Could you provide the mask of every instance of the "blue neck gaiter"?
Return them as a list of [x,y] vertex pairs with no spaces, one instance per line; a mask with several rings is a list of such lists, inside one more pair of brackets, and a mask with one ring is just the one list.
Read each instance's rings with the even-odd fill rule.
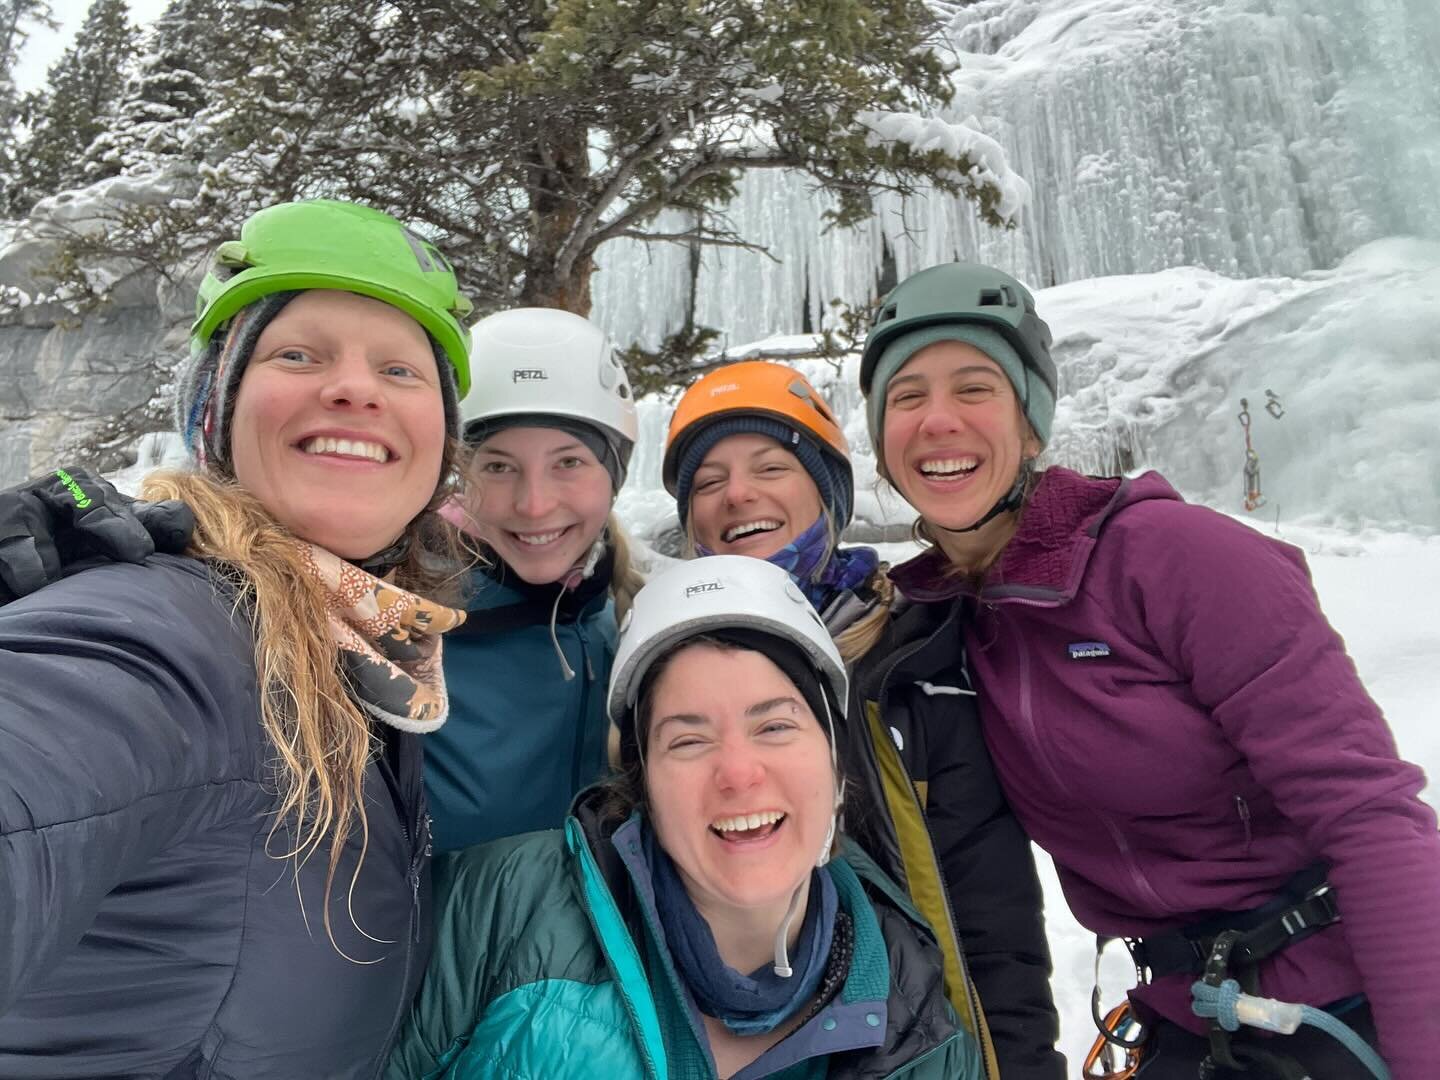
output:
[[[824,562],[829,539],[829,532],[826,517],[822,514],[820,518],[783,548],[764,560],[784,569],[818,611],[822,611],[830,599],[838,592],[857,589],[869,579],[879,565],[879,556],[875,549],[863,546],[837,547],[830,553],[828,562]],[[714,555],[713,551],[697,543],[696,550],[702,556]]]
[[671,859],[659,845],[647,822],[642,825],[644,857],[649,867],[659,921],[675,968],[702,1012],[723,1022],[736,1035],[768,1033],[803,1007],[817,991],[829,957],[838,903],[837,891],[828,871],[822,868],[812,871],[806,912],[791,960],[793,975],[787,979],[776,975],[769,963],[747,976],[724,964],[709,926],[695,907]]

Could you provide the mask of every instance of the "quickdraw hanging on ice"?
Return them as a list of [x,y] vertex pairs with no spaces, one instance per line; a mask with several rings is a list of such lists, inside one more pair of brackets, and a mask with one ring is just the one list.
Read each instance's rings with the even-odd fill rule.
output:
[[[1238,416],[1245,438],[1245,461],[1243,473],[1244,485],[1244,506],[1247,511],[1254,511],[1266,501],[1261,491],[1259,454],[1253,449],[1250,433],[1251,419],[1248,408],[1248,400],[1242,397],[1241,404],[1242,408]],[[1271,396],[1271,400],[1278,405],[1278,399]]]
[[1278,420],[1283,416],[1285,412],[1284,407],[1277,395],[1272,391],[1266,388],[1265,393],[1267,400],[1265,406],[1266,411],[1274,418]]

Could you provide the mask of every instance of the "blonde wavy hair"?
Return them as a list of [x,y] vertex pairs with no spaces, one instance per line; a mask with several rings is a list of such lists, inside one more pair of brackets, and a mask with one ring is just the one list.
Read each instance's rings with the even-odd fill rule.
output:
[[[352,893],[368,848],[368,822],[364,804],[364,774],[378,747],[369,719],[351,695],[341,667],[338,647],[329,634],[326,589],[306,569],[296,537],[272,517],[259,500],[231,479],[207,473],[162,470],[149,474],[142,486],[143,499],[182,499],[194,512],[196,525],[187,554],[204,559],[234,591],[234,610],[248,619],[253,629],[262,728],[274,748],[274,778],[278,800],[266,850],[283,824],[290,834],[281,851],[269,851],[273,858],[294,860],[295,874],[329,840],[325,898],[329,898],[347,839],[358,828],[362,849],[349,882],[347,897]],[[455,531],[432,512],[452,492],[446,482],[406,531],[411,541],[409,554],[393,575],[395,584],[443,603],[451,599],[465,567]],[[342,955],[331,926],[330,904],[323,904],[326,935]],[[441,476],[450,476],[455,446],[448,446]]]

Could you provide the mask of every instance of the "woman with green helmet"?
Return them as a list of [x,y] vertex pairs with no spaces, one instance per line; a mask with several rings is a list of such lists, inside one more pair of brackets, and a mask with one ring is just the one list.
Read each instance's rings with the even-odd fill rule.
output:
[[[421,735],[441,727],[448,712],[439,637],[465,616],[440,602],[435,565],[448,565],[452,532],[435,513],[450,493],[461,397],[469,383],[465,301],[443,256],[392,217],[364,207],[321,199],[262,209],[219,252],[201,287],[189,358],[177,381],[177,420],[195,468],[147,477],[145,496],[185,502],[196,522],[187,553],[91,566],[0,608],[0,1076],[269,1078],[375,1076],[423,971],[429,943],[428,838],[421,782]],[[91,508],[84,487],[66,474],[77,514]]]
[[[1219,513],[1187,503],[1155,472],[1132,478],[1094,478],[1036,461],[1050,437],[1059,388],[1049,332],[1028,289],[992,267],[955,264],[926,269],[901,283],[883,302],[865,347],[860,374],[878,466],[918,514],[923,554],[891,572],[901,594],[956,619],[949,649],[975,680],[985,736],[1008,799],[1032,838],[1053,855],[1069,905],[1080,923],[1105,938],[1124,937],[1143,976],[1129,1000],[1149,1032],[1136,1077],[1151,1080],[1309,1075],[1350,1079],[1381,1075],[1376,1044],[1397,1080],[1429,1078],[1440,1053],[1440,841],[1434,811],[1418,798],[1424,774],[1397,756],[1391,733],[1318,605],[1302,553]],[[1254,1014],[1233,996],[1241,991],[1290,1003],[1306,1023],[1295,1034],[1268,1039],[1219,1018]]]

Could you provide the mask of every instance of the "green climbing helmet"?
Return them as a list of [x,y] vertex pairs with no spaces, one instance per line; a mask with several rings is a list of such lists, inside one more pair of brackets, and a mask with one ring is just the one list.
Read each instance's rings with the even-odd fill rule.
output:
[[1058,394],[1058,380],[1050,349],[1052,338],[1048,326],[1037,315],[1033,295],[1012,276],[983,265],[956,262],[928,268],[905,279],[890,292],[878,310],[864,346],[860,374],[861,391],[868,397],[877,363],[888,344],[912,330],[947,324],[977,324],[995,329],[1013,346],[1024,364],[1049,388],[1052,401]]
[[197,294],[196,320],[190,331],[192,348],[204,349],[216,331],[243,308],[264,295],[292,290],[331,289],[352,292],[388,303],[414,318],[440,346],[454,367],[458,396],[463,398],[469,389],[469,332],[461,320],[472,311],[472,304],[460,294],[453,268],[434,246],[411,232],[395,217],[363,205],[322,199],[279,204],[256,212],[242,224],[240,238],[221,244]]

